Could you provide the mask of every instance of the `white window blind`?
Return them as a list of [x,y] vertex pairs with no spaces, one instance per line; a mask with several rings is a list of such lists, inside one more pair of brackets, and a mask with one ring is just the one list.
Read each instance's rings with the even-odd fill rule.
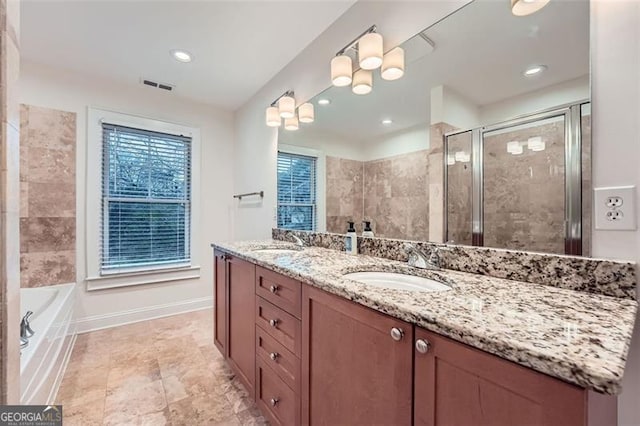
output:
[[103,123],[102,127],[103,141],[103,163],[101,269],[102,274],[190,265],[191,151],[191,138]]
[[301,230],[315,230],[317,221],[316,188],[317,173],[316,168],[316,158],[283,152],[278,152],[277,171],[278,185],[277,224],[279,228]]

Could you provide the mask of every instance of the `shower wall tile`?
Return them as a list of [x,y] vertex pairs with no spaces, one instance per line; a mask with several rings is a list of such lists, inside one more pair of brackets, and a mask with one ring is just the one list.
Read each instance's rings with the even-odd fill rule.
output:
[[20,195],[21,215],[20,227],[21,255],[20,261],[21,273],[21,286],[26,287],[37,287],[71,282],[75,281],[76,217],[76,166],[75,159],[76,117],[74,113],[27,105],[21,105],[21,132],[24,136],[21,141],[22,166]]
[[444,242],[444,172],[443,168],[444,158],[444,135],[457,129],[447,123],[441,122],[430,125],[430,146],[428,156],[429,209],[428,210],[429,224],[428,241],[439,242]]
[[363,206],[363,162],[335,157],[326,156],[326,223],[328,232],[342,233],[346,232],[347,226],[347,221],[354,221],[357,230],[362,230],[361,226]]

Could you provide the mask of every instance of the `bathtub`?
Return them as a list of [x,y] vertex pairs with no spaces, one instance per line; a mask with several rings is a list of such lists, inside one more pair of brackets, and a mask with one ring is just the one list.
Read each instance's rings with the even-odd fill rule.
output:
[[36,333],[29,339],[29,345],[21,351],[20,366],[21,404],[52,404],[59,386],[75,339],[75,331],[72,325],[74,302],[75,283],[36,288],[21,288],[21,311],[22,317],[28,310],[33,311],[30,321],[32,330]]

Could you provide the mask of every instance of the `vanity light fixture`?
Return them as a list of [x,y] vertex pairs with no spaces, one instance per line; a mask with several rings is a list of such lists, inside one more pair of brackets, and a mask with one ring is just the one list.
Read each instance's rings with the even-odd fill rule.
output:
[[317,103],[324,106],[328,105],[332,102],[328,99],[319,99]]
[[542,139],[541,137],[537,136],[536,137],[532,137],[528,139],[527,144],[528,148],[532,151],[537,152],[542,151],[546,148],[545,143]]
[[523,153],[523,146],[517,141],[512,141],[507,143],[507,152],[514,155],[518,155]]
[[525,76],[530,77],[539,74],[547,69],[547,65],[533,65],[526,69],[523,73]]
[[266,122],[267,126],[272,127],[279,127],[281,124],[281,119],[278,108],[274,106],[271,106],[267,108],[266,113]]
[[179,50],[175,49],[176,50],[171,50],[170,52],[173,58],[178,61],[184,63],[188,63],[192,61],[192,55],[188,52],[183,50]]
[[371,71],[360,69],[354,73],[353,77],[352,88],[353,93],[360,95],[367,94],[371,92],[373,83],[373,75]]
[[314,120],[314,107],[312,103],[307,102],[303,104],[298,107],[298,118],[300,122],[305,123],[312,123]]
[[384,55],[382,64],[381,69],[381,77],[385,80],[392,81],[401,78],[404,74],[405,63],[404,54],[404,49],[398,46],[388,52]]
[[447,157],[447,165],[450,166],[454,165],[456,162],[454,154],[448,154]]
[[[372,78],[371,71],[381,67],[381,77],[386,80],[395,80],[401,78],[404,74],[405,68],[404,51],[401,47],[397,47],[384,54],[383,43],[383,37],[376,32],[377,26],[373,25],[366,30],[336,53],[335,57],[331,61],[331,81],[334,86],[341,87],[351,84],[353,92],[357,94],[365,94],[370,92],[372,87]],[[349,49],[356,50],[359,69],[353,71],[353,61],[347,53]]]
[[454,155],[454,159],[456,162],[460,162],[465,163],[470,162],[471,157],[470,153],[466,153],[465,151],[456,151]]
[[286,130],[293,131],[298,130],[299,126],[298,117],[294,115],[294,116],[290,118],[286,118],[284,121],[284,127]]
[[538,11],[548,4],[550,0],[511,0],[511,10],[514,16],[526,16],[534,13]]
[[278,108],[280,117],[287,119],[288,118],[293,118],[295,115],[295,100],[293,96],[293,92],[285,94],[279,98],[278,103]]

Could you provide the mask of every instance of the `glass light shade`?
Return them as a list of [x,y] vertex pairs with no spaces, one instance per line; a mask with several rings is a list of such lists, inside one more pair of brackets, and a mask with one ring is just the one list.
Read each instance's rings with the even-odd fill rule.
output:
[[382,64],[381,69],[381,77],[386,80],[395,80],[400,78],[403,76],[405,67],[404,50],[400,47],[396,47],[384,55]]
[[447,157],[447,165],[449,165],[450,166],[455,164],[456,163],[455,158],[453,154],[448,154]]
[[537,136],[536,137],[532,137],[528,139],[527,144],[528,148],[533,151],[539,151],[544,150],[544,142],[543,142],[541,137]]
[[370,93],[372,89],[373,80],[373,76],[372,72],[362,69],[353,74],[352,90],[354,94],[362,95]]
[[534,13],[538,11],[548,4],[550,0],[511,0],[511,8],[513,15],[518,16],[526,16]]
[[352,60],[350,56],[344,55],[340,55],[335,57],[331,61],[331,78],[333,86],[341,87],[350,85],[352,81],[352,76],[353,72],[352,65]]
[[454,155],[454,160],[459,162],[463,162],[464,159],[466,155],[467,154],[463,151],[456,151]]
[[298,109],[298,118],[300,122],[305,123],[312,123],[314,120],[314,108],[313,104],[309,103],[305,103],[300,105]]
[[533,148],[529,148],[533,151],[536,152],[544,151],[546,147],[546,145],[544,141],[537,145]]
[[288,96],[282,96],[278,101],[278,108],[280,117],[285,118],[291,118],[295,116],[295,98]]
[[270,127],[279,127],[281,124],[281,119],[278,108],[276,107],[268,107],[266,110],[266,125]]
[[471,158],[471,157],[470,153],[464,153],[464,155],[462,159],[461,158],[461,162],[466,163],[470,162]]
[[299,126],[298,118],[294,114],[294,116],[290,118],[286,118],[284,121],[284,128],[291,131],[298,130]]
[[383,39],[381,35],[376,33],[369,33],[360,38],[358,45],[358,50],[359,66],[365,70],[371,70],[379,68],[382,64],[383,60]]
[[507,143],[507,152],[512,154],[522,150],[522,148],[521,144],[517,141],[512,141]]

